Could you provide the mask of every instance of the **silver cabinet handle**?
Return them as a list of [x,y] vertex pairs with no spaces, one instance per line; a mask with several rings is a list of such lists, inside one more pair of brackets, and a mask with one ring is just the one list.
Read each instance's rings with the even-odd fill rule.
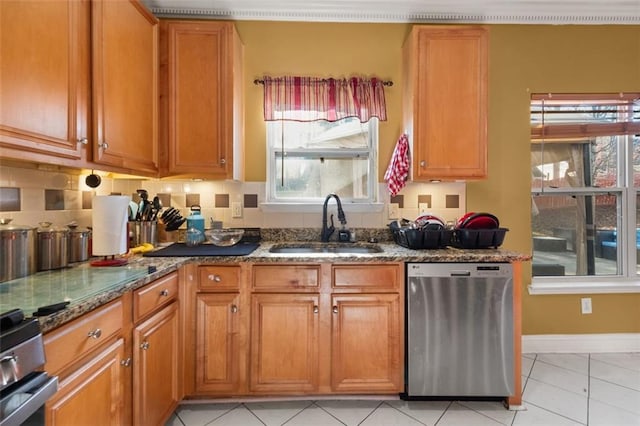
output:
[[129,367],[131,364],[131,358],[127,358],[122,360],[121,360],[120,364],[125,367]]
[[236,306],[235,304],[231,306],[231,312],[233,313],[237,313],[238,310],[237,305]]
[[98,144],[98,147],[103,149],[106,150],[109,146],[107,142],[102,142]]
[[426,162],[425,160],[421,160],[423,161],[419,161],[421,162],[419,163],[421,167],[426,167]]
[[220,158],[220,163],[221,165],[225,165],[226,163],[226,159],[222,158],[221,160]]
[[222,280],[222,278],[218,275],[210,274],[209,276],[208,274],[208,279],[211,281],[217,282],[221,282]]
[[338,307],[334,305],[332,309],[333,313],[337,314],[338,312]]
[[314,305],[313,309],[313,313],[316,314],[319,312],[319,307],[316,305]]
[[140,348],[143,350],[148,350],[150,345],[148,341],[144,341],[144,342],[140,344]]
[[100,338],[102,333],[101,329],[98,328],[94,330],[88,332],[87,337],[89,338],[98,339]]
[[84,145],[87,145],[88,143],[88,138],[86,137],[82,137],[77,140],[77,143]]
[[165,289],[163,289],[160,293],[159,292],[160,296],[166,297],[169,296],[169,291]]

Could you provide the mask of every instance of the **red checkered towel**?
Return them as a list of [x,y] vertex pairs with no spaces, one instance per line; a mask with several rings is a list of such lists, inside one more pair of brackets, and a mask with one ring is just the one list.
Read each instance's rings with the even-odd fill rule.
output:
[[404,187],[408,178],[410,168],[409,147],[409,142],[406,134],[402,134],[397,142],[392,156],[384,177],[384,179],[387,183],[389,193],[394,196]]

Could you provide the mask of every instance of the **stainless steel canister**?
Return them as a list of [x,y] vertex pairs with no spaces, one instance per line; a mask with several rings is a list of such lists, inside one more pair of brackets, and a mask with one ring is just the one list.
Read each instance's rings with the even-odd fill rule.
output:
[[63,268],[68,266],[68,240],[69,230],[65,228],[52,227],[50,222],[40,222],[40,227],[37,231],[37,269],[40,271]]
[[129,228],[130,244],[131,247],[135,247],[145,243],[150,243],[155,246],[157,243],[157,221],[128,221]]
[[78,229],[76,226],[68,225],[69,229],[68,247],[69,251],[68,259],[69,263],[88,261],[89,256],[89,244],[91,236],[91,230],[87,229]]
[[10,225],[11,219],[0,219],[0,282],[2,282],[26,276],[36,272],[35,239],[35,227],[16,225]]

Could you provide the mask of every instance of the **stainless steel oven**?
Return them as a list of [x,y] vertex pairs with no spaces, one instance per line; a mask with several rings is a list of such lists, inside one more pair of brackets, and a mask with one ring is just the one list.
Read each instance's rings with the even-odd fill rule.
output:
[[25,424],[43,424],[43,414],[45,401],[57,391],[57,377],[50,377],[46,372],[42,371],[45,363],[45,358],[43,341],[39,323],[36,318],[25,318],[23,312],[19,308],[0,314],[0,426],[11,426]]

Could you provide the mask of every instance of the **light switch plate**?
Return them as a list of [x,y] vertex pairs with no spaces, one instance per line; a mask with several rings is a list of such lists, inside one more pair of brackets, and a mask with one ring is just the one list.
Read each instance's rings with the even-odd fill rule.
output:
[[400,218],[399,215],[399,204],[397,203],[389,203],[388,208],[388,219],[392,220],[396,220]]
[[231,204],[231,208],[232,218],[241,218],[242,216],[242,206],[241,202],[232,202]]
[[420,215],[431,212],[430,211],[430,203],[419,203],[419,213]]

